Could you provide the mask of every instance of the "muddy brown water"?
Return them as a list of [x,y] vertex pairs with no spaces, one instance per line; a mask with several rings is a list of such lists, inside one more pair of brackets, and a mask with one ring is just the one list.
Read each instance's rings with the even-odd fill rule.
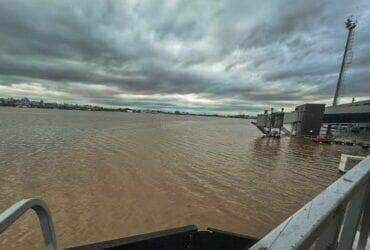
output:
[[[49,206],[54,220],[59,248],[68,247],[191,224],[195,224],[200,228],[212,227],[257,237],[264,235],[338,178],[337,167],[341,153],[364,155],[368,152],[357,147],[334,145],[319,145],[303,139],[285,137],[279,140],[262,138],[260,132],[250,124],[250,120],[187,116],[120,113],[8,108],[2,107],[0,113],[0,212],[18,200],[33,197],[43,198]],[[38,249],[44,247],[36,215],[30,212],[0,236],[0,249]]]

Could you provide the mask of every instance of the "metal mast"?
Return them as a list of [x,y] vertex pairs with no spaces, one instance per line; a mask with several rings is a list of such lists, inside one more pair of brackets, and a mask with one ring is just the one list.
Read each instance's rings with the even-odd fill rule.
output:
[[344,52],[340,71],[338,79],[335,93],[333,101],[333,106],[336,106],[338,103],[338,99],[340,92],[341,86],[344,79],[345,72],[348,66],[352,61],[353,54],[352,50],[352,46],[354,38],[354,30],[357,25],[357,23],[358,22],[354,21],[350,16],[345,23],[346,27],[348,30],[348,34]]
[[[346,20],[345,24],[347,29],[348,29],[348,33],[344,52],[342,62],[338,79],[335,93],[333,101],[333,106],[337,106],[342,83],[343,83],[346,70],[348,66],[352,61],[353,54],[352,49],[352,47],[354,39],[354,32],[356,25],[357,27],[357,22],[352,20],[352,16]],[[331,124],[328,124],[326,134],[327,138],[332,136],[331,129]]]

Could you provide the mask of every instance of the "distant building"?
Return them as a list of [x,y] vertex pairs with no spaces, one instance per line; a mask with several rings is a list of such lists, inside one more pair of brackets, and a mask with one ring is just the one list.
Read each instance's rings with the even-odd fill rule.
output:
[[326,107],[325,110],[323,123],[337,124],[350,123],[357,123],[361,124],[366,125],[370,124],[370,100],[365,100],[363,101],[355,102],[334,106]]
[[321,124],[322,124],[325,107],[325,104],[304,104],[296,107],[294,112],[286,113],[284,115],[284,124],[290,124],[291,126],[290,130],[293,135],[302,136],[317,136],[320,132]]

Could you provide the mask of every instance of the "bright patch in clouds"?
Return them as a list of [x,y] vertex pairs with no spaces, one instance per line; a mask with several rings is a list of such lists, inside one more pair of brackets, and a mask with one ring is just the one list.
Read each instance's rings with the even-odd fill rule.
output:
[[195,94],[157,94],[146,95],[134,94],[119,94],[114,97],[121,98],[127,100],[153,101],[164,102],[170,102],[193,105],[206,105],[217,104],[221,104],[224,102],[221,100],[214,100]]
[[0,90],[1,96],[5,96],[4,97],[8,96],[25,97],[42,98],[46,96],[50,98],[62,99],[70,96],[70,94],[62,91],[51,90],[46,88],[41,84],[37,83],[19,83],[17,84],[12,84],[9,86],[0,85]]

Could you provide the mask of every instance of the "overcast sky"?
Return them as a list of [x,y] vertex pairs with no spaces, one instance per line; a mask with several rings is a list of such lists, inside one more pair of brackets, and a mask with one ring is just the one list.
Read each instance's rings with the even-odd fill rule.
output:
[[370,97],[370,4],[369,0],[353,1],[338,0],[328,1],[287,0],[281,1],[212,0],[204,1],[151,1],[105,1],[77,0],[66,1],[0,0],[0,97],[26,97],[51,101],[95,104],[99,105],[200,112],[237,113],[256,113],[272,106],[290,108],[305,102],[317,102],[330,103],[335,89],[347,32],[344,26],[345,18],[352,14],[356,15],[359,22],[356,32],[353,62],[348,71],[342,94],[342,102],[355,97],[359,100]]

